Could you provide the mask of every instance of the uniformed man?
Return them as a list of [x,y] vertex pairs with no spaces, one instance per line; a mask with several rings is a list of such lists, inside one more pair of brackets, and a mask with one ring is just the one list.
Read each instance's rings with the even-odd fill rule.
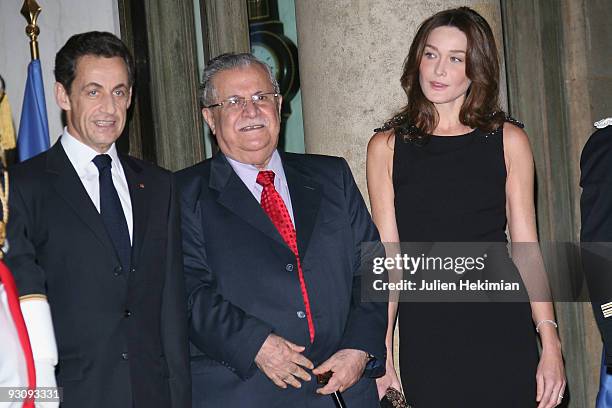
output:
[[612,369],[612,117],[597,122],[593,125],[599,130],[592,134],[583,149],[580,163],[581,173],[580,185],[583,189],[581,199],[581,227],[582,261],[589,288],[590,295],[596,320],[602,335],[604,346],[602,360],[601,379],[600,388],[597,400],[597,408],[607,408],[612,407],[612,375],[606,372]]

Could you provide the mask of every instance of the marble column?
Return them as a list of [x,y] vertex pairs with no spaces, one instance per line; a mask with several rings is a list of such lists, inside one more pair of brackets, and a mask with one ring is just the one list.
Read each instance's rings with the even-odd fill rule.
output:
[[[363,195],[367,197],[365,174],[366,147],[373,130],[391,116],[405,104],[405,95],[399,83],[403,62],[419,24],[434,13],[449,8],[466,5],[482,13],[491,25],[497,37],[500,53],[503,53],[501,19],[499,1],[429,0],[343,0],[334,1],[311,0],[296,2],[296,13],[306,152],[342,156],[348,161]],[[505,93],[501,101],[505,107]]]

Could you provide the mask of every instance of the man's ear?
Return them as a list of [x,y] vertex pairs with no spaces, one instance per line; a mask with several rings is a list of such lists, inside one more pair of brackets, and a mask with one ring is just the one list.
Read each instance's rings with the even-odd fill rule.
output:
[[280,118],[281,113],[282,103],[282,99],[283,101],[282,95],[279,94],[278,99],[278,113]]
[[214,133],[215,135],[215,123],[214,116],[210,108],[203,108],[201,112],[213,135]]
[[130,86],[129,91],[127,105],[126,109],[130,109],[129,108],[131,105],[133,92],[132,94],[133,87],[131,86]]
[[54,92],[57,105],[63,110],[66,111],[72,110],[71,109],[70,99],[67,91],[61,83],[56,82],[54,86]]

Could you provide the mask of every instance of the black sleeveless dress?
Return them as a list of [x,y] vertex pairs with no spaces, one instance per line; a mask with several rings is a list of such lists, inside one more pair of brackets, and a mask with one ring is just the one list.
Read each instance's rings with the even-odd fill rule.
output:
[[[400,358],[401,379],[408,402],[416,408],[504,408],[535,407],[536,389],[535,377],[538,360],[537,346],[529,303],[458,303],[399,302]],[[506,242],[506,199],[505,192],[506,172],[503,147],[503,130],[488,133],[478,130],[459,136],[431,136],[423,147],[396,136],[393,164],[393,181],[395,196],[395,208],[399,237],[402,242]]]

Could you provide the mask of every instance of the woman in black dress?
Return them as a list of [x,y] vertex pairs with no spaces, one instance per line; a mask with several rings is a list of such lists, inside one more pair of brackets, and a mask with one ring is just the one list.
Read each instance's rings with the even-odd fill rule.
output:
[[[401,83],[408,97],[407,105],[372,137],[368,147],[367,178],[373,218],[384,242],[506,242],[506,225],[512,242],[537,242],[534,202],[534,165],[528,137],[519,123],[508,118],[498,107],[499,65],[494,37],[485,19],[470,8],[462,7],[441,12],[427,19],[419,28],[404,64]],[[565,387],[564,369],[552,303],[533,300],[529,302],[449,303],[399,302],[400,366],[403,388],[408,402],[416,408],[489,407],[525,408],[530,407],[549,408],[561,403]],[[387,374],[378,381],[380,395],[390,386],[400,387],[393,365],[393,330],[398,312],[398,302],[390,302],[389,313]],[[542,342],[542,352],[538,358],[535,328]]]

